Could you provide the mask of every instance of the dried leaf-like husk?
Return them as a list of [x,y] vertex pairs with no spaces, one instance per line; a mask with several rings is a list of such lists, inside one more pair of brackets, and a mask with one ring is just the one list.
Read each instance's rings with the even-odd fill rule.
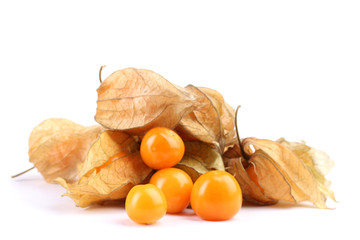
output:
[[241,155],[240,148],[238,144],[233,145],[235,146],[229,148],[223,155],[224,163],[227,171],[233,175],[238,182],[242,190],[243,198],[248,202],[254,203],[260,205],[269,205],[274,204],[278,202],[278,200],[265,195],[263,191],[259,187],[256,183],[254,183],[248,175],[244,167],[247,166],[247,163]]
[[139,145],[135,139],[135,138],[127,134],[120,131],[112,130],[108,130],[103,132],[89,150],[86,161],[84,163],[79,174],[80,178],[89,172],[94,170],[94,167],[98,167],[102,165],[107,161],[108,161],[109,157],[116,155],[118,153],[123,152],[129,154],[136,153],[134,152],[139,152]]
[[202,87],[198,88],[209,96],[213,103],[216,102],[218,103],[214,104],[215,108],[216,107],[219,114],[223,130],[223,137],[225,140],[225,145],[223,150],[224,152],[228,149],[226,148],[233,146],[237,140],[236,138],[235,119],[235,112],[233,108],[227,103],[225,101],[223,97],[220,93],[213,89]]
[[282,200],[292,202],[299,202],[303,201],[308,200],[308,196],[304,192],[299,189],[296,184],[293,184],[286,179],[290,178],[282,171],[279,168],[270,157],[260,150],[258,150],[253,153],[249,162],[250,164],[254,165],[255,171],[257,178],[258,183],[261,187],[265,196],[271,199]]
[[32,130],[29,139],[29,161],[32,162],[47,182],[53,182],[54,179],[59,177],[64,178],[67,182],[72,182],[76,180],[78,171],[78,165],[82,163],[85,159],[88,151],[91,145],[96,139],[102,130],[100,125],[88,127],[83,126],[66,119],[52,118],[44,121]]
[[224,152],[226,148],[234,143],[235,135],[235,114],[231,107],[225,102],[221,94],[212,89],[201,87],[197,87],[190,85],[185,88],[189,90],[195,95],[198,95],[203,104],[187,115],[182,118],[176,130],[179,132],[182,137],[192,140],[197,140],[208,143],[217,148],[220,153]]
[[185,151],[184,155],[182,159],[175,167],[179,168],[183,170],[188,173],[194,182],[201,175],[211,170],[225,170],[222,158],[220,154],[216,150],[205,143],[198,141],[189,141],[185,143]]
[[[133,186],[142,182],[153,170],[146,166],[142,160],[138,149],[137,142],[128,135],[119,131],[111,131],[109,130],[102,133],[96,142],[91,147],[87,158],[83,166],[84,168],[81,172],[82,175],[78,181],[74,183],[69,183],[61,178],[55,180],[68,191],[63,195],[71,197],[78,206],[85,207],[95,204],[103,203],[105,201],[125,198],[128,192]],[[108,163],[97,172],[98,168],[119,152],[124,152],[125,154]]]
[[[243,142],[244,149],[247,154],[251,156],[249,162],[255,166],[259,184],[264,190],[266,195],[279,200],[298,202],[309,200],[318,208],[326,208],[325,201],[327,196],[334,197],[331,191],[315,177],[306,165],[293,151],[281,144],[270,140],[251,138],[245,138]],[[255,147],[255,153],[251,149],[251,145]]]
[[130,68],[113,72],[101,85],[97,90],[98,94],[97,107],[95,120],[106,128],[117,130],[122,130],[135,135],[142,135],[151,128],[157,126],[167,127],[173,129],[179,122],[181,118],[189,113],[199,105],[199,98],[191,93],[187,90],[171,83],[155,72],[149,70]]
[[177,129],[180,133],[184,131],[194,139],[211,144],[219,149],[219,151],[224,148],[224,142],[222,125],[219,113],[210,98],[198,88],[194,86],[190,85],[185,88],[190,90],[194,94],[199,95],[203,105],[192,112],[182,118]]
[[306,166],[311,172],[316,179],[327,187],[331,186],[331,182],[326,179],[325,177],[328,173],[334,166],[334,162],[330,159],[329,155],[322,151],[306,145],[305,142],[297,143],[299,142],[289,142],[284,139],[285,138],[281,138],[276,141],[289,149],[303,161]]
[[49,118],[51,119],[46,119],[33,129],[30,135],[28,142],[29,148],[28,152],[29,156],[31,155],[34,150],[38,148],[38,146],[42,144],[55,135],[61,132],[76,132],[84,129],[84,126],[83,126],[72,121],[67,119],[59,118]]

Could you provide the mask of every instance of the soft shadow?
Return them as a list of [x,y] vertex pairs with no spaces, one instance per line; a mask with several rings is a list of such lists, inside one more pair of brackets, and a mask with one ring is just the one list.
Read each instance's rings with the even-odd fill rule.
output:
[[15,197],[22,200],[25,204],[30,206],[33,208],[40,209],[46,211],[52,211],[57,213],[61,213],[74,212],[73,208],[70,209],[69,206],[73,207],[75,204],[68,199],[60,197],[65,193],[64,189],[60,186],[56,184],[52,184],[48,183],[40,176],[34,176],[30,175],[28,176],[20,176],[14,179],[11,179],[11,185]]
[[173,216],[188,216],[186,217],[196,216],[195,212],[192,209],[188,208],[186,210],[185,208],[182,212],[178,213],[167,213],[168,215]]
[[260,205],[253,203],[245,201],[243,201],[242,206],[243,207],[259,207],[270,206],[268,205]]
[[151,224],[139,224],[133,221],[129,218],[123,218],[118,220],[117,221],[116,219],[115,224],[117,224],[129,227],[136,227],[134,228],[143,227],[153,227],[162,226],[161,221],[158,221]]
[[90,206],[85,209],[90,211],[98,209],[115,208],[113,207],[120,208],[118,207],[124,208],[125,206],[125,200],[108,200],[110,201],[106,201],[100,204],[95,204]]
[[194,214],[189,215],[185,215],[186,219],[190,221],[199,222],[204,222],[204,220],[199,217],[199,216],[194,213]]
[[87,214],[95,214],[100,213],[98,214],[110,213],[108,212],[112,213],[117,214],[118,210],[126,211],[125,210],[125,201],[123,200],[110,200],[112,201],[107,201],[101,204],[97,204],[91,205],[83,209],[83,212]]
[[124,218],[120,219],[114,222],[117,224],[130,227],[134,227],[143,226],[141,225],[136,223],[131,220],[132,219],[127,218]]
[[44,179],[38,176],[20,176],[13,178],[11,176],[11,181],[14,182],[36,182],[41,181],[41,182],[45,181]]
[[259,208],[263,207],[267,208],[280,209],[299,208],[303,208],[316,209],[310,202],[294,203],[282,201],[277,202],[276,204],[268,205],[259,205],[249,202],[244,201],[242,207],[247,208],[254,208],[252,207]]
[[293,203],[289,202],[279,201],[277,204],[271,205],[268,207],[279,209],[299,208],[305,208],[314,209],[318,209],[312,205],[313,204],[307,202],[297,203]]

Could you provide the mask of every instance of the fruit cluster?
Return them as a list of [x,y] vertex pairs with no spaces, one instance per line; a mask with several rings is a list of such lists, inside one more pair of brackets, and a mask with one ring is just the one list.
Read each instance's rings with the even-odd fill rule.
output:
[[127,195],[125,204],[125,208],[128,215],[133,221],[142,224],[150,224],[155,222],[161,218],[167,213],[178,213],[182,211],[190,204],[195,213],[204,220],[215,221],[227,220],[231,218],[240,210],[242,203],[242,193],[239,185],[235,178],[226,171],[218,170],[212,170],[200,176],[194,183],[188,174],[184,171],[177,168],[173,168],[183,157],[185,149],[183,141],[177,133],[170,129],[162,127],[155,127],[148,131],[142,139],[140,147],[140,153],[145,164],[152,168],[157,170],[152,176],[148,184],[142,184],[134,186]]
[[226,220],[234,216],[241,207],[242,200],[261,205],[276,204],[279,200],[294,203],[310,201],[318,208],[327,208],[325,203],[328,196],[335,201],[334,193],[329,189],[330,183],[324,176],[335,165],[327,154],[302,142],[289,142],[282,138],[275,141],[251,137],[240,139],[237,128],[237,112],[226,102],[221,94],[213,89],[189,85],[185,87],[177,86],[153,71],[143,69],[127,68],[115,72],[102,81],[97,91],[98,95],[95,119],[98,124],[93,126],[83,126],[63,118],[51,118],[44,121],[34,128],[29,137],[29,159],[47,182],[58,183],[66,189],[64,196],[69,196],[80,208],[126,198],[126,212],[135,222],[147,224],[155,221],[167,213],[178,213],[190,204],[195,213],[205,220]]

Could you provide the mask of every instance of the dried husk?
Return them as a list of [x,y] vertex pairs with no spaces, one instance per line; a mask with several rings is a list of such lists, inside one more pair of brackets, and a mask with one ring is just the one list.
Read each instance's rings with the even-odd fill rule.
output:
[[242,156],[239,144],[235,144],[235,145],[227,150],[222,157],[223,157],[225,166],[227,171],[233,175],[238,182],[242,190],[243,197],[245,201],[253,203],[260,205],[269,205],[274,204],[278,202],[278,200],[270,197],[264,194],[264,193],[255,182],[253,182],[246,172],[245,168],[248,164]]
[[207,144],[203,142],[197,141],[186,141],[185,144],[185,151],[184,155],[182,159],[175,167],[179,168],[187,172],[194,182],[195,182],[198,177],[203,174],[211,170],[225,170],[223,161],[221,156],[215,149],[211,147]]
[[127,134],[120,131],[112,130],[107,130],[102,133],[91,147],[88,152],[86,161],[83,164],[79,173],[80,178],[89,172],[94,170],[94,168],[103,165],[107,160],[108,162],[109,157],[116,155],[117,153],[124,152],[128,154],[139,152],[139,145],[135,139],[135,138]]
[[209,96],[211,100],[213,103],[217,102],[217,103],[213,105],[215,106],[220,116],[223,131],[222,133],[224,140],[225,138],[224,148],[222,152],[226,152],[227,148],[232,146],[236,143],[237,139],[236,140],[235,118],[235,110],[227,103],[225,101],[222,95],[217,91],[213,89],[203,87],[199,87],[199,89]]
[[[63,195],[71,197],[76,204],[81,207],[86,207],[95,204],[100,204],[106,201],[125,198],[129,190],[135,185],[143,182],[153,170],[145,165],[141,158],[138,145],[134,139],[125,133],[118,131],[111,131],[109,130],[102,133],[90,149],[86,160],[83,165],[83,168],[80,172],[80,178],[77,182],[69,183],[65,180],[61,178],[56,179],[56,182],[62,185],[68,191]],[[116,158],[104,166],[104,163],[120,152],[126,153]],[[102,165],[103,167],[99,170]]]
[[120,130],[136,135],[142,135],[151,128],[157,126],[167,127],[172,129],[178,124],[182,117],[188,114],[199,105],[200,99],[186,89],[171,83],[158,74],[150,70],[130,68],[126,68],[115,72],[105,79],[97,90],[98,96],[95,120],[103,126],[109,129]]
[[193,139],[208,143],[216,147],[220,152],[224,147],[225,141],[224,143],[223,129],[219,113],[214,105],[213,101],[211,101],[210,97],[195,86],[190,85],[185,88],[188,89],[193,93],[201,97],[202,107],[197,108],[189,114],[182,118],[177,129],[178,132],[183,135],[184,133],[188,135]]
[[195,95],[198,95],[201,100],[202,104],[190,113],[182,118],[176,129],[183,138],[191,140],[198,140],[209,144],[215,147],[221,154],[230,146],[234,143],[235,135],[235,115],[234,111],[224,100],[221,94],[215,90],[209,88],[199,87],[189,85],[185,87]]
[[[304,143],[289,142],[282,138],[276,141],[252,138],[247,138],[238,143],[235,127],[235,112],[224,100],[223,96],[213,89],[189,85],[183,88],[171,83],[155,72],[143,69],[128,68],[114,72],[106,79],[97,90],[98,96],[95,120],[101,125],[86,127],[65,119],[48,119],[33,129],[29,139],[29,158],[47,181],[61,184],[67,191],[64,195],[71,197],[78,206],[84,207],[110,200],[125,198],[131,187],[148,180],[153,170],[146,166],[141,158],[139,150],[139,138],[153,127],[160,126],[175,129],[185,141],[185,153],[183,159],[175,166],[187,172],[194,182],[200,175],[212,170],[225,170],[233,174],[239,183],[246,201],[262,205],[275,204],[280,200],[296,203],[309,200],[318,208],[326,208],[325,201],[328,196],[335,201],[334,193],[329,189],[330,182],[324,177],[334,164],[326,153],[308,146]],[[251,177],[250,166],[256,176],[256,181]]]
[[88,151],[91,145],[96,139],[102,130],[102,127],[98,125],[97,126],[85,127],[66,119],[52,118],[44,121],[34,128],[29,137],[29,161],[32,162],[47,182],[53,182],[54,179],[60,177],[69,182],[73,182],[77,179],[78,167],[85,159]]
[[311,172],[314,177],[322,184],[328,187],[331,185],[331,182],[326,179],[325,177],[334,166],[334,161],[330,159],[329,155],[324,152],[320,150],[306,145],[305,142],[289,142],[284,139],[285,138],[281,138],[277,140],[277,142],[291,150],[296,155],[303,161],[306,166]]
[[[308,200],[312,202],[317,208],[327,208],[325,204],[326,197],[334,198],[333,192],[326,187],[322,182],[317,179],[301,158],[298,157],[292,150],[277,142],[265,139],[247,138],[242,142],[246,154],[250,155],[249,163],[254,165],[255,167],[258,183],[264,190],[264,194],[269,197],[274,199],[295,202],[300,202]],[[254,147],[255,151],[252,150],[250,146]]]
[[81,125],[67,119],[59,118],[50,118],[45,120],[35,127],[32,131],[29,137],[28,143],[29,149],[28,151],[29,157],[35,149],[36,149],[42,144],[55,135],[61,132],[74,132],[79,131],[84,129],[84,126]]
[[280,171],[278,167],[272,160],[269,156],[260,150],[256,150],[253,154],[250,159],[249,164],[253,165],[255,169],[255,175],[256,173],[258,183],[261,187],[265,196],[271,199],[278,200],[293,202],[299,202],[303,201],[308,200],[308,196],[298,189],[297,185],[292,183],[292,181],[288,182],[288,178],[285,172]]

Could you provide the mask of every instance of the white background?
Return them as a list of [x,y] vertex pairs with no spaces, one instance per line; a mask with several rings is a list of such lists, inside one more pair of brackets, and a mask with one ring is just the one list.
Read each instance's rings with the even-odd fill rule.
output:
[[[360,37],[360,1],[306,1],[89,1],[0,1],[0,38],[1,116],[0,120],[1,178],[1,234],[8,239],[86,239],[163,238],[218,237],[222,239],[257,239],[276,238],[281,239],[342,237],[359,238],[357,219],[359,212],[359,123]],[[332,182],[338,203],[328,202],[336,210],[320,210],[306,206],[291,206],[284,204],[266,207],[245,206],[233,220],[224,222],[204,222],[188,211],[181,216],[168,215],[152,226],[140,226],[130,222],[123,208],[116,206],[77,208],[70,198],[60,196],[66,191],[60,186],[46,183],[36,170],[13,180],[10,176],[32,166],[28,161],[27,142],[31,129],[48,117],[63,117],[85,125],[95,124],[96,90],[99,85],[98,74],[100,66],[107,65],[103,72],[104,78],[116,70],[127,67],[152,69],[172,82],[182,86],[189,84],[217,89],[234,108],[240,104],[239,127],[241,136],[274,139],[284,137],[293,141],[305,140],[308,144],[327,152],[336,164],[328,177]]]

